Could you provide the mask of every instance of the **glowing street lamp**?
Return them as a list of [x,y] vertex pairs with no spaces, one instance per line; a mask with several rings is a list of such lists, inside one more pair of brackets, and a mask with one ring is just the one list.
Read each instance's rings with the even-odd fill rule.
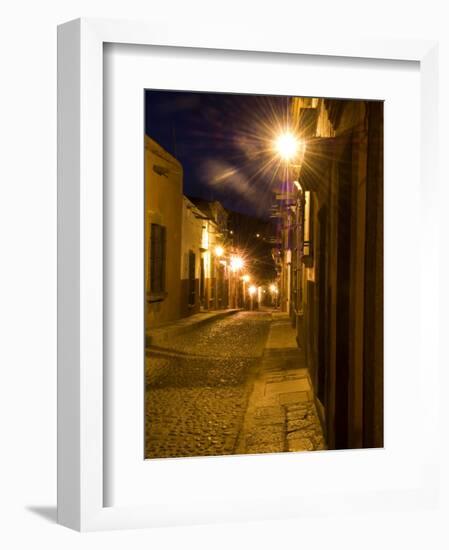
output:
[[276,150],[283,160],[288,161],[294,158],[298,151],[300,145],[299,141],[293,133],[287,131],[277,136],[275,144]]
[[224,250],[222,246],[216,246],[215,251],[215,256],[218,257],[218,258],[223,256],[224,252]]
[[247,275],[243,275],[242,278],[243,282],[247,283],[248,282],[250,281],[250,276],[246,274]]
[[234,273],[235,272],[243,268],[244,264],[244,262],[242,258],[238,256],[234,256],[231,258],[230,265],[231,269]]

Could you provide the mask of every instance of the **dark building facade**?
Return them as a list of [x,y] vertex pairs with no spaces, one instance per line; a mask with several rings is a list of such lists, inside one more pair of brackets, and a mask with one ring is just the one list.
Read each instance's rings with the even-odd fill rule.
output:
[[303,145],[300,158],[288,167],[289,177],[277,194],[278,206],[273,215],[278,218],[278,248],[275,255],[280,275],[281,303],[284,310],[289,312],[313,382],[329,448],[383,447],[383,102],[294,98],[292,102],[292,124],[296,126]]

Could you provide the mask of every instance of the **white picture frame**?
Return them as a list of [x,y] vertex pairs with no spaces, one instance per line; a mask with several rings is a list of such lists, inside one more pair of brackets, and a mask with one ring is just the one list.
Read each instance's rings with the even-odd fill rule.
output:
[[[80,19],[58,27],[58,522],[77,530],[91,530],[147,527],[170,524],[212,522],[222,519],[257,519],[315,514],[322,510],[351,508],[372,503],[372,508],[396,504],[389,493],[366,494],[363,503],[358,495],[335,494],[324,507],[318,494],[307,502],[278,501],[271,495],[264,504],[266,513],[250,507],[247,502],[216,505],[215,514],[211,503],[204,503],[209,513],[201,515],[199,507],[192,513],[187,509],[183,520],[182,510],[170,511],[170,507],[122,506],[105,506],[104,437],[103,325],[104,319],[103,255],[104,251],[103,194],[103,61],[105,44],[154,45],[171,48],[200,48],[238,52],[245,51],[285,54],[410,61],[419,63],[421,94],[420,122],[422,207],[426,221],[422,237],[428,252],[426,272],[430,277],[437,272],[437,222],[434,215],[436,191],[437,112],[436,85],[438,70],[437,44],[431,41],[413,40],[364,40],[357,37],[314,39],[306,34],[269,37],[237,29],[230,36],[229,29],[207,28],[202,36],[192,37],[181,24],[161,29],[157,23]],[[439,481],[431,472],[431,464],[429,469],[412,488],[401,490],[398,499],[417,506],[434,502]],[[423,300],[421,287],[421,312],[427,317],[437,316],[437,289]],[[435,349],[436,332],[423,324],[420,328],[420,336],[427,349]],[[431,389],[435,389],[437,373],[436,355],[430,357],[429,377]]]

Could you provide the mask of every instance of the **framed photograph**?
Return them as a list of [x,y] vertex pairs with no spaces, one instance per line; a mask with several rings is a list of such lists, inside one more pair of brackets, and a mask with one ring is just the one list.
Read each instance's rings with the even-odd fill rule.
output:
[[[80,531],[320,515],[358,509],[371,512],[434,506],[438,494],[437,461],[437,360],[424,350],[436,349],[437,333],[422,320],[437,315],[437,294],[428,291],[436,281],[435,160],[437,146],[436,43],[419,41],[327,40],[317,44],[310,36],[274,38],[237,31],[233,36],[218,27],[194,38],[180,25],[164,31],[156,24],[83,19],[60,25],[58,32],[58,522]],[[427,444],[416,447],[416,432]]]

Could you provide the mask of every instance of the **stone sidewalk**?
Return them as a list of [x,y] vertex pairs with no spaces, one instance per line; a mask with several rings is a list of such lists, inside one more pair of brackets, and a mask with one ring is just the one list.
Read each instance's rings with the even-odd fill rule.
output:
[[202,325],[210,322],[215,321],[236,313],[240,311],[239,309],[225,309],[223,310],[216,310],[198,313],[173,322],[167,323],[156,328],[147,331],[146,336],[146,347],[151,346],[162,346],[168,342],[175,336],[186,333],[197,328]]
[[237,447],[237,454],[250,454],[292,451],[301,451],[324,450],[326,446],[321,426],[315,406],[312,388],[307,370],[304,366],[304,358],[296,343],[295,332],[291,326],[289,317],[285,314],[274,312],[260,370],[251,396]]

